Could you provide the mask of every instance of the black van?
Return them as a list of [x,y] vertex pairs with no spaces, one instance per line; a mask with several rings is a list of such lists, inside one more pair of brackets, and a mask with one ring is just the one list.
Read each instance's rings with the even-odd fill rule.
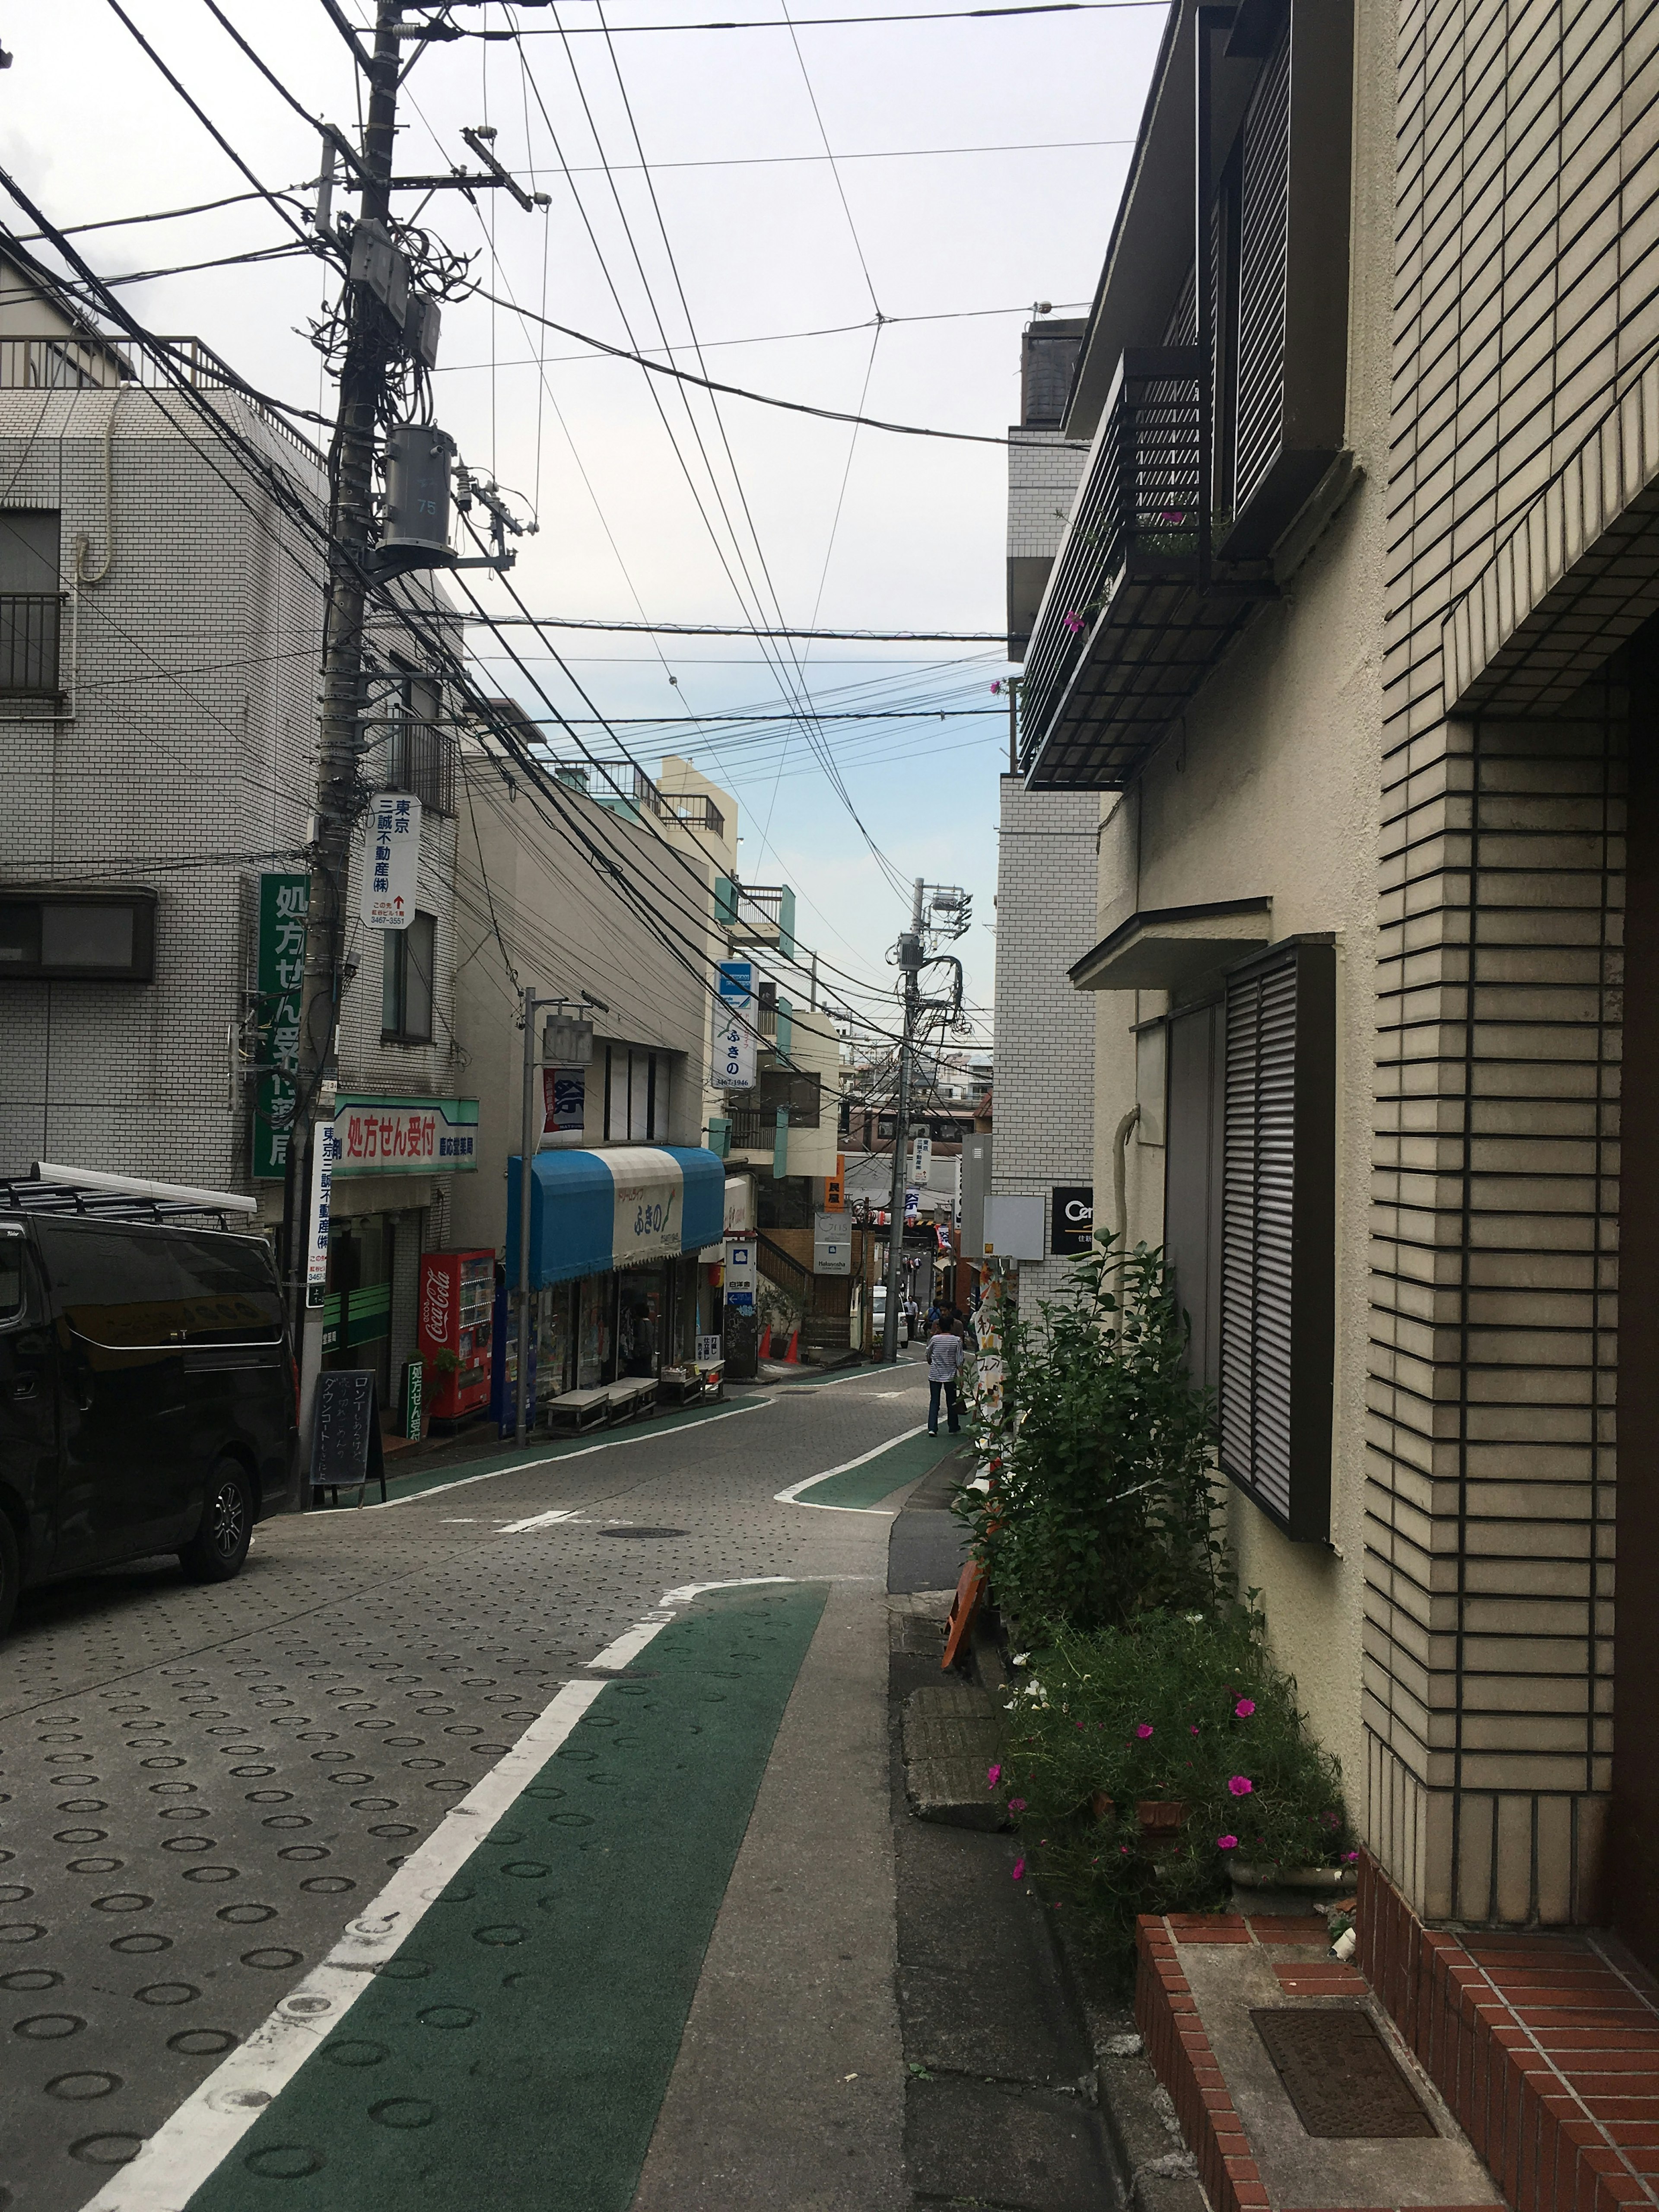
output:
[[189,1574],[203,1581],[228,1580],[242,1568],[254,1522],[283,1504],[295,1463],[297,1382],[272,1254],[260,1237],[168,1224],[0,1210],[0,1633],[9,1623],[19,1589],[124,1560],[176,1550]]

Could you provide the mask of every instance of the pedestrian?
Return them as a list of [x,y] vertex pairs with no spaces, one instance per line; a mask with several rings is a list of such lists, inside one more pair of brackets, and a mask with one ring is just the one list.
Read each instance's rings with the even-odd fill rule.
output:
[[912,1294],[906,1297],[903,1307],[904,1334],[904,1344],[907,1348],[914,1342],[917,1331],[919,1311],[916,1301]]
[[928,1349],[929,1413],[928,1427],[930,1435],[938,1435],[941,1394],[945,1396],[950,1433],[959,1433],[957,1395],[958,1377],[963,1358],[963,1340],[941,1319],[930,1340]]

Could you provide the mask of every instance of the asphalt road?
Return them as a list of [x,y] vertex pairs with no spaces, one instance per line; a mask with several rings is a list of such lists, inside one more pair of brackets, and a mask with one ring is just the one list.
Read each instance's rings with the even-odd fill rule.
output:
[[[791,1745],[822,1810],[840,1785],[821,1748],[885,1670],[884,1625],[860,1626],[860,1605],[884,1606],[890,1510],[932,1464],[923,1382],[910,1366],[750,1394],[715,1415],[538,1450],[423,1472],[389,1504],[267,1522],[238,1581],[202,1589],[161,1559],[30,1595],[0,1656],[0,2205],[17,2212],[155,2212],[280,2203],[306,2209],[516,2203],[628,2212],[678,2063],[710,2063],[687,2024],[708,1955],[745,1955],[727,1893],[740,1851],[757,1899],[782,1892],[757,1856],[770,1820],[786,1839],[800,1789],[767,1774],[775,1743]],[[878,2205],[896,2187],[898,2063],[878,1870],[863,1938],[830,1895],[787,1908],[768,1957],[825,1945],[788,2155],[839,2130],[799,2202]],[[653,2154],[659,2195],[679,2154],[668,2130]],[[821,1501],[775,1495],[835,1468]],[[878,1867],[860,1812],[845,1848]]]

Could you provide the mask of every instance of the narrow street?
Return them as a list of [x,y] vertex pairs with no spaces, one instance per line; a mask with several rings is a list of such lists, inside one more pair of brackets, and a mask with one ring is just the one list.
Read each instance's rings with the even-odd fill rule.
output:
[[[896,2006],[887,1740],[887,1561],[892,1510],[947,1446],[925,1435],[926,1385],[912,1366],[748,1394],[675,1425],[432,1468],[394,1486],[392,1503],[265,1522],[240,1579],[202,1589],[157,1560],[29,1597],[6,1652],[4,1942],[9,2204],[42,2212],[101,2208],[547,2203],[592,2211],[640,2204],[902,2205],[903,2067]],[[834,1468],[799,1501],[775,1496]]]

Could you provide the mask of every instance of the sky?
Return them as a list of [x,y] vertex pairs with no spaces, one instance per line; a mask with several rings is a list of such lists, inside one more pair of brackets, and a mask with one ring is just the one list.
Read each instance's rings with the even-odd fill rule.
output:
[[[1121,0],[1072,12],[921,22],[787,22],[877,11],[872,0],[573,0],[511,9],[496,2],[453,10],[466,28],[525,35],[428,44],[404,82],[397,169],[422,175],[477,166],[461,130],[489,125],[497,157],[550,207],[526,213],[504,191],[398,196],[397,208],[472,261],[477,286],[581,333],[665,357],[759,392],[906,423],[1000,437],[1018,413],[1019,334],[1038,301],[1080,312],[1094,292],[1164,18],[1164,0]],[[995,445],[896,435],[690,391],[475,296],[446,306],[436,377],[437,420],[531,520],[510,583],[534,614],[665,622],[994,631],[1005,621],[1006,452]],[[912,878],[968,888],[975,919],[959,951],[983,1036],[994,993],[997,778],[1006,762],[1006,716],[990,687],[1007,669],[998,647],[563,634],[568,676],[519,629],[522,671],[480,639],[486,678],[532,711],[613,718],[581,733],[601,756],[686,754],[738,799],[744,879],[796,887],[799,939],[865,987],[856,1001],[883,1020]],[[0,161],[59,226],[180,208],[251,187],[102,0],[11,11],[0,91]],[[329,265],[303,256],[123,286],[149,329],[202,338],[281,399],[331,413],[332,394],[307,331],[326,295]],[[198,0],[120,0],[125,11],[264,185],[312,201],[320,143]],[[356,129],[356,66],[319,0],[218,3],[309,114]],[[79,248],[100,275],[133,274],[275,246],[292,236],[267,201],[81,235]],[[806,705],[837,717],[885,703],[884,719],[727,722]],[[514,611],[502,582],[477,586],[492,611]],[[737,16],[765,29],[664,29]]]

